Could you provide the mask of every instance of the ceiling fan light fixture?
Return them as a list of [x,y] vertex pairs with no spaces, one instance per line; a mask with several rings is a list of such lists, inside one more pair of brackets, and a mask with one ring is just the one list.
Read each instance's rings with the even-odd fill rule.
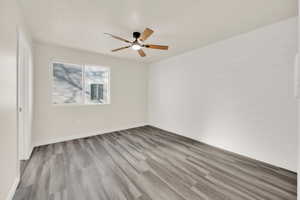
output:
[[107,35],[108,35],[113,38],[124,42],[129,43],[129,45],[115,49],[111,50],[112,52],[116,52],[122,50],[130,48],[136,51],[141,57],[145,57],[146,55],[144,51],[143,52],[143,48],[157,49],[160,50],[168,50],[168,46],[162,45],[147,44],[143,43],[155,32],[149,28],[146,28],[143,33],[137,32],[133,32],[133,35],[134,41],[130,41],[123,38],[109,33],[104,33]]
[[137,50],[136,51],[141,49],[141,46],[138,44],[133,44],[132,47],[133,50]]

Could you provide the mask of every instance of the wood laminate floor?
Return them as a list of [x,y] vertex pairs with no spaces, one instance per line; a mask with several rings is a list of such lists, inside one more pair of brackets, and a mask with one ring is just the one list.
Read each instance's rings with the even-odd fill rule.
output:
[[205,144],[180,136],[151,127],[147,126],[138,128],[54,144],[35,148],[32,156],[27,165],[16,193],[14,200],[209,200],[226,200],[230,199],[239,200],[295,200],[297,179],[295,173],[209,146]]

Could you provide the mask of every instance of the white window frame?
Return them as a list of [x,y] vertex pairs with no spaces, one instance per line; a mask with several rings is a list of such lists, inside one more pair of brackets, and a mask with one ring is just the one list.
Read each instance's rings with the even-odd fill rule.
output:
[[[78,64],[71,62],[60,60],[55,59],[51,59],[50,64],[50,68],[49,66],[50,72],[50,84],[51,90],[50,88],[51,94],[51,105],[55,107],[68,106],[96,106],[107,105],[111,104],[111,93],[110,89],[111,75],[111,68],[107,66],[103,66],[98,64],[84,64],[80,63]],[[53,101],[53,86],[54,82],[53,71],[53,64],[56,63],[66,64],[73,65],[78,65],[82,67],[82,76],[83,90],[81,91],[82,101],[81,103],[66,103],[54,104]],[[84,66],[92,66],[101,68],[107,70],[108,75],[107,88],[107,99],[106,103],[86,103],[86,101],[85,94],[83,94],[86,88],[85,81],[85,71],[86,67]]]

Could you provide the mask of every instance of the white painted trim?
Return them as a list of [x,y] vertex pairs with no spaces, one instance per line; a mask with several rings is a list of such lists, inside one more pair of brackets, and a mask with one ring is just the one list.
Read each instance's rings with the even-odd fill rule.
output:
[[300,97],[300,75],[299,72],[300,74],[299,66],[300,68],[299,61],[299,53],[297,53],[295,57],[294,68],[294,90],[296,99],[299,99]]
[[11,189],[10,189],[7,197],[6,200],[13,200],[13,198],[14,196],[19,183],[20,179],[21,178],[17,177],[14,182],[12,186],[11,185]]
[[25,160],[29,160],[33,151],[34,147],[35,146],[30,146],[27,153],[26,154],[24,158]]
[[139,123],[134,125],[122,127],[120,128],[106,129],[99,131],[94,131],[90,133],[77,134],[75,135],[63,137],[58,138],[54,138],[46,140],[37,141],[34,143],[34,147],[36,147],[51,144],[67,141],[77,139],[89,137],[103,134],[112,132],[124,130],[134,128],[140,127],[148,125],[148,123]]

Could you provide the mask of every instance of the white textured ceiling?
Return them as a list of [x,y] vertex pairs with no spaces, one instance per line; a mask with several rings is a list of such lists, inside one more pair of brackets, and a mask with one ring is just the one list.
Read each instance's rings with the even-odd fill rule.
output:
[[[296,16],[297,12],[297,0],[21,0],[25,15],[32,32],[34,40],[79,49],[148,62],[156,61],[177,54],[243,33],[265,25],[270,24],[289,17]],[[132,31],[138,31],[142,32],[146,26],[156,31],[147,41],[149,43],[167,45],[171,46],[169,51],[165,51],[145,49],[147,57],[143,58],[139,57],[136,51],[128,49],[115,53],[109,52],[112,49],[127,45],[125,43],[112,39],[102,33],[107,32],[132,40]]]

